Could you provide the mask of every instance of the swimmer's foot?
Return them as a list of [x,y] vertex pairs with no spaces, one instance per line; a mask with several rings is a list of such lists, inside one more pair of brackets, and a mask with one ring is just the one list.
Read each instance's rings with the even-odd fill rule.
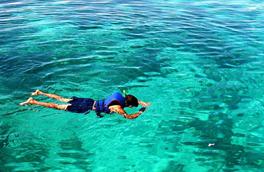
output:
[[37,89],[37,90],[30,95],[35,96],[36,96],[41,94],[42,92],[41,91]]
[[23,106],[29,104],[31,104],[34,100],[31,96],[30,98],[26,100],[26,101],[19,104],[19,105]]

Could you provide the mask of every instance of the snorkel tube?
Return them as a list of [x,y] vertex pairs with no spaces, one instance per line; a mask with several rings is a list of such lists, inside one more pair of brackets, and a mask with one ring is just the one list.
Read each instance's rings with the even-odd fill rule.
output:
[[123,88],[122,92],[124,96],[128,95],[128,91],[124,89]]

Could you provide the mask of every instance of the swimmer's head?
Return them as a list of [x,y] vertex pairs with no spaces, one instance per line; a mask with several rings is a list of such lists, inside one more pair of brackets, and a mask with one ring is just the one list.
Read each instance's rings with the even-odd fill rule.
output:
[[126,106],[129,107],[137,107],[139,103],[138,104],[138,100],[135,96],[131,95],[127,95],[125,96],[126,102]]

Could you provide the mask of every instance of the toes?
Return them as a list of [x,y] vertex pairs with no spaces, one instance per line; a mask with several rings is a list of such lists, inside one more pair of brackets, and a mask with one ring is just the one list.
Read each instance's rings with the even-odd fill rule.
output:
[[26,103],[27,102],[23,102],[18,104],[21,106],[24,106]]
[[27,105],[29,103],[26,101],[19,104],[21,106]]
[[29,104],[34,100],[31,96],[29,99],[24,102],[23,102],[18,105],[23,106]]

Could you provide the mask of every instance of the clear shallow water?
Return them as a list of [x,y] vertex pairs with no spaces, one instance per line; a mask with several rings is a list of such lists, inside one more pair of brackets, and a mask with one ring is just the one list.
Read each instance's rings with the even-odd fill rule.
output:
[[[264,108],[263,49],[264,38],[263,34],[264,4],[256,0],[233,0],[223,3],[212,0],[202,1],[117,1],[43,1],[0,1],[0,171],[110,171],[184,171],[261,171],[264,167],[263,149],[264,135],[263,116]],[[114,90],[127,90],[141,99],[152,103],[151,107],[141,116],[135,120],[126,120],[117,115],[109,115],[103,118],[97,118],[93,112],[87,116],[33,106],[19,107],[18,103],[25,100],[35,88],[69,97],[73,96],[92,97],[96,99],[107,96]],[[52,101],[40,96],[37,100]],[[209,147],[210,142],[216,145]]]

